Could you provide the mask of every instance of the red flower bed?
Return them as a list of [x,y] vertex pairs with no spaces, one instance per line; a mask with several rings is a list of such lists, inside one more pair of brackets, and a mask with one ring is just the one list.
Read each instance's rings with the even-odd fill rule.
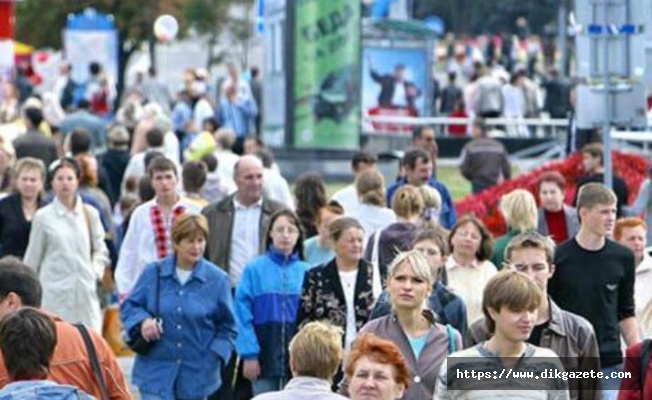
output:
[[[585,174],[583,166],[581,153],[578,152],[564,160],[550,162],[527,173],[519,175],[512,179],[484,191],[476,195],[469,195],[456,203],[456,209],[459,216],[470,213],[480,218],[495,236],[505,235],[506,225],[498,207],[501,196],[519,188],[530,190],[538,198],[536,191],[536,184],[539,177],[543,172],[554,170],[558,171],[565,177],[567,185],[565,195],[566,203],[570,204],[574,199],[578,179]],[[636,197],[641,183],[648,174],[649,162],[642,156],[615,151],[612,154],[613,169],[628,185],[630,196],[627,203],[633,202]]]

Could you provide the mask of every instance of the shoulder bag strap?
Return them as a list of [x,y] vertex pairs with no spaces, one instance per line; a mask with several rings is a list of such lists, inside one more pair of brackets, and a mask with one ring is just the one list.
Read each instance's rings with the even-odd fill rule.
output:
[[74,326],[78,329],[84,341],[95,377],[100,387],[101,394],[104,400],[110,400],[110,398],[104,378],[102,374],[100,366],[95,347],[93,343],[89,333],[86,327],[82,324],[75,324]]

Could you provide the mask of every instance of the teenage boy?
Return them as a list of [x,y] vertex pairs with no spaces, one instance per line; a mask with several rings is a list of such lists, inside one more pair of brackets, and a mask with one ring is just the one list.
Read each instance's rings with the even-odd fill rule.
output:
[[[597,340],[592,326],[585,318],[563,310],[547,295],[549,279],[556,273],[553,261],[555,246],[553,240],[537,232],[527,232],[518,235],[511,239],[505,250],[505,259],[509,268],[522,273],[533,281],[543,293],[544,297],[538,310],[537,317],[532,333],[527,341],[534,345],[550,349],[560,357],[566,371],[599,371],[600,367]],[[599,389],[599,378],[569,379],[570,395],[572,399],[589,400],[595,399]],[[483,318],[476,321],[471,325],[467,339],[467,344],[474,345],[489,339],[490,335],[486,328],[485,320]]]
[[597,337],[602,371],[606,377],[602,381],[603,399],[616,399],[620,381],[613,373],[621,372],[623,368],[620,337],[621,332],[627,345],[631,346],[639,341],[638,326],[635,318],[634,295],[635,261],[632,251],[610,239],[615,226],[617,198],[613,191],[599,183],[587,183],[579,191],[577,206],[580,223],[580,229],[576,236],[557,247],[554,259],[556,270],[548,285],[548,293],[562,309],[578,314],[587,319],[593,326]]
[[[483,294],[483,311],[487,328],[492,336],[486,341],[451,355],[442,367],[435,394],[434,399],[507,398],[516,399],[521,398],[570,399],[566,381],[553,372],[564,370],[558,357],[552,350],[535,346],[527,342],[534,328],[537,317],[537,311],[544,299],[542,292],[531,279],[516,271],[506,269],[494,276],[486,285]],[[530,373],[542,379],[518,379],[522,372]],[[481,375],[492,379],[477,379]]]
[[173,223],[177,216],[185,212],[197,214],[201,211],[200,206],[189,200],[182,198],[177,192],[178,180],[176,163],[162,156],[158,156],[150,164],[148,172],[155,194],[153,199],[142,204],[133,211],[130,221],[121,249],[115,273],[115,279],[120,298],[124,299],[128,296],[146,265],[158,259],[163,258],[173,253],[170,232]]

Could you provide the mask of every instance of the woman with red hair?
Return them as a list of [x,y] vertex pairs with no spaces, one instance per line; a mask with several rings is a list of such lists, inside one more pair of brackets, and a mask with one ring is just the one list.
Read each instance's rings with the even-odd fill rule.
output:
[[405,361],[399,349],[394,343],[371,334],[365,334],[358,337],[353,346],[348,358],[348,362],[345,371],[347,377],[350,383],[349,390],[349,399],[354,400],[394,400],[402,398],[409,381],[409,372]]

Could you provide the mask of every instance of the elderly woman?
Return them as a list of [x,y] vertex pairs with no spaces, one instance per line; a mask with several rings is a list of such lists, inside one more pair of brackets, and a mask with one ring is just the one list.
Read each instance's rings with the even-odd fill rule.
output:
[[102,322],[99,299],[97,293],[97,283],[102,277],[109,262],[108,251],[104,242],[105,233],[98,213],[94,208],[84,204],[78,193],[78,187],[81,173],[79,165],[72,158],[64,158],[53,163],[50,167],[51,182],[54,198],[50,204],[38,210],[34,215],[28,244],[24,258],[25,263],[35,269],[43,286],[43,295],[42,302],[45,309],[56,314],[71,323],[83,323],[101,332]]
[[26,157],[19,160],[14,170],[14,182],[15,192],[0,201],[0,254],[4,256],[11,255],[22,259],[27,247],[33,218],[37,210],[43,206],[42,197],[43,184],[45,179],[45,169],[42,161],[36,158]]
[[224,271],[203,258],[208,232],[208,225],[204,216],[185,213],[176,218],[171,231],[174,253],[167,257],[147,265],[130,295],[121,306],[120,313],[128,336],[133,337],[138,330],[145,340],[155,343],[146,355],[137,354],[133,370],[133,383],[140,389],[142,399],[204,399],[221,386],[220,367],[226,364],[234,347],[236,333],[229,279]]
[[497,269],[489,259],[492,253],[493,245],[493,239],[490,233],[482,221],[473,216],[467,215],[459,220],[452,230],[449,239],[449,246],[452,255],[448,257],[445,265],[448,278],[448,288],[463,299],[467,308],[467,320],[471,322],[482,316],[482,295],[485,284],[497,273]]
[[396,216],[394,212],[386,207],[385,200],[385,184],[383,176],[379,171],[372,169],[360,173],[356,179],[355,184],[359,202],[356,208],[350,210],[350,215],[358,220],[364,228],[366,234],[365,239],[366,244],[369,238],[372,233],[385,228],[396,221]]
[[287,350],[289,343],[296,331],[297,322],[296,317],[303,280],[309,265],[303,261],[303,237],[299,218],[290,210],[282,209],[271,216],[266,236],[266,253],[250,262],[245,268],[236,290],[235,301],[238,330],[236,349],[243,362],[243,375],[251,381],[254,395],[279,390],[284,387],[290,378],[290,362]]
[[[448,253],[446,241],[438,232],[428,229],[418,231],[413,243],[412,249],[420,252],[424,255],[428,262],[432,276],[431,292],[427,300],[427,306],[435,314],[437,322],[445,325],[450,324],[464,336],[468,330],[467,310],[463,300],[446,287],[442,280],[442,274],[445,270],[444,265]],[[374,307],[370,320],[387,315],[391,313],[391,303],[388,290],[385,290],[379,298]]]
[[412,185],[405,185],[398,189],[392,197],[392,209],[396,215],[397,221],[383,229],[376,232],[369,238],[365,251],[365,259],[370,261],[379,272],[382,280],[384,281],[387,275],[387,267],[392,261],[398,252],[409,250],[412,242],[421,222],[421,216],[424,210],[424,203],[423,198],[418,188]]
[[365,334],[358,339],[347,359],[346,376],[349,382],[350,400],[395,400],[402,399],[407,390],[410,378],[410,372],[401,351],[392,341],[381,338],[371,334]]
[[538,198],[541,206],[538,211],[538,224],[537,228],[538,232],[545,236],[551,236],[555,243],[559,244],[575,236],[579,229],[579,221],[576,209],[564,203],[566,183],[565,179],[561,173],[557,171],[543,172],[537,181]]
[[511,239],[521,233],[537,230],[538,213],[535,199],[531,192],[523,189],[517,189],[503,196],[500,202],[500,210],[507,224],[507,234],[496,239],[491,260],[498,270],[503,269],[504,255],[505,249]]
[[372,266],[362,259],[362,249],[364,234],[363,228],[357,220],[349,217],[341,217],[330,223],[330,235],[335,251],[335,258],[328,263],[312,269],[306,275],[303,285],[298,315],[297,319],[300,326],[310,321],[327,320],[344,331],[343,344],[345,349],[349,349],[359,330],[368,320],[374,301],[374,294],[372,288]]
[[[390,340],[397,345],[406,361],[412,377],[412,383],[403,396],[403,400],[416,400],[432,398],[440,368],[449,354],[462,347],[461,335],[454,328],[437,323],[433,311],[423,309],[433,286],[432,272],[428,261],[419,250],[412,250],[398,255],[390,265],[387,287],[392,306],[392,314],[372,320],[363,327],[360,333],[372,333],[377,336]],[[340,391],[344,394],[348,394],[348,381],[345,381]]]

